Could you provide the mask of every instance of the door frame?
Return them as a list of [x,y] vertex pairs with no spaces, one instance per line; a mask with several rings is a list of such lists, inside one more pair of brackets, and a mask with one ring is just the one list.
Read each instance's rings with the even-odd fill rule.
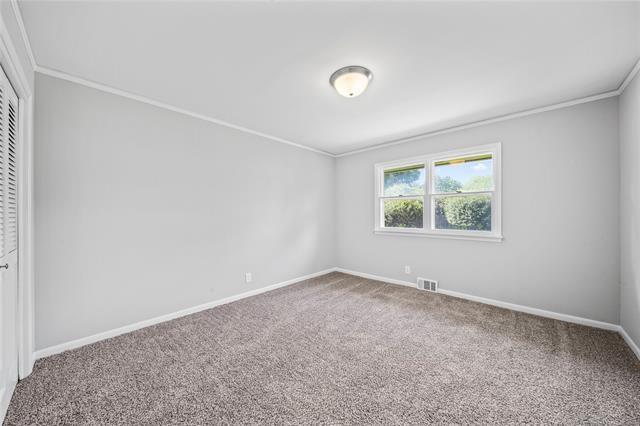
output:
[[34,347],[35,343],[34,332],[34,250],[33,237],[34,221],[33,208],[34,204],[33,179],[33,143],[34,97],[27,75],[23,68],[13,42],[2,17],[0,17],[0,63],[19,99],[19,139],[18,162],[19,171],[18,180],[18,283],[17,329],[16,333],[18,342],[18,373],[19,379],[25,378],[32,372],[34,361]]

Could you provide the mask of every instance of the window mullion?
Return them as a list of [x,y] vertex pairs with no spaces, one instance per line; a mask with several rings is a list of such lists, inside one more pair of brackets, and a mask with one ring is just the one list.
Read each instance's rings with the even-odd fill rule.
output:
[[432,178],[431,161],[426,159],[425,164],[425,190],[423,206],[423,230],[427,231],[431,230],[431,224],[432,220],[431,215],[432,208],[431,207],[431,196]]
[[[500,144],[478,147],[426,155],[405,160],[376,164],[376,230],[393,232],[457,237],[467,235],[475,238],[480,235],[501,240],[501,199]],[[385,196],[385,190],[387,194],[415,192],[419,183],[414,171],[422,168],[424,188],[422,193],[399,196]],[[419,203],[422,199],[422,220],[418,222]],[[435,178],[440,175],[443,179],[442,185],[436,185]],[[461,192],[463,185],[474,190]],[[479,217],[467,214],[468,211],[477,212]],[[384,189],[389,174],[389,189]],[[454,191],[459,188],[460,192],[439,192],[439,190]],[[467,185],[466,180],[474,178],[472,184]],[[489,170],[493,166],[493,174]]]

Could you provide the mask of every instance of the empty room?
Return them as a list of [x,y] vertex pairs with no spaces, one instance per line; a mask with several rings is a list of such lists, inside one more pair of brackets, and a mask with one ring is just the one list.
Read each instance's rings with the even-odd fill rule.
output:
[[640,1],[116,1],[0,0],[0,422],[4,425],[229,425],[548,424],[640,425]]

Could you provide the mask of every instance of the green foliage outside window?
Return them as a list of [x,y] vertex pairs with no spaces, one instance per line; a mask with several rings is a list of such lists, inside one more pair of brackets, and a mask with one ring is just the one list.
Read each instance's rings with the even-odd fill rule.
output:
[[[485,194],[443,197],[435,199],[435,229],[441,229],[491,231],[491,197]],[[472,178],[463,185],[458,181],[448,176],[436,176],[435,184],[437,192],[462,192],[490,190],[493,185],[492,176],[476,176]]]
[[435,176],[435,188],[436,192],[456,192],[462,190],[462,184],[458,181],[448,176],[440,177],[442,176]]
[[420,200],[411,199],[413,200],[389,200],[384,202],[384,213],[385,227],[410,228],[423,228],[423,202]]
[[[445,196],[435,199],[435,229],[446,229],[491,231],[491,197],[486,194],[460,196]],[[407,199],[396,199],[384,201],[384,226],[398,228],[423,228],[423,200]],[[384,186],[386,195],[401,195],[420,194],[424,192],[423,186],[419,184],[421,170],[417,168],[405,168],[396,170],[385,172]],[[442,193],[462,193],[472,191],[480,191],[491,190],[493,185],[492,176],[476,176],[467,181],[464,185],[459,181],[449,176],[434,176],[435,191]]]
[[449,197],[436,199],[435,204],[435,225],[436,229],[451,229],[466,230],[491,231],[491,200],[489,196],[485,195],[468,195],[470,196]]

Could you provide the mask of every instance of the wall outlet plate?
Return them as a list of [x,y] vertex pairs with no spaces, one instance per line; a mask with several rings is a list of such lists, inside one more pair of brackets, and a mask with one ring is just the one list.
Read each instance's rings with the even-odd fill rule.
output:
[[245,282],[248,283],[252,282],[252,274],[251,272],[247,272],[246,274],[245,272]]
[[405,274],[411,274],[411,266],[409,265],[405,265],[404,270]]

